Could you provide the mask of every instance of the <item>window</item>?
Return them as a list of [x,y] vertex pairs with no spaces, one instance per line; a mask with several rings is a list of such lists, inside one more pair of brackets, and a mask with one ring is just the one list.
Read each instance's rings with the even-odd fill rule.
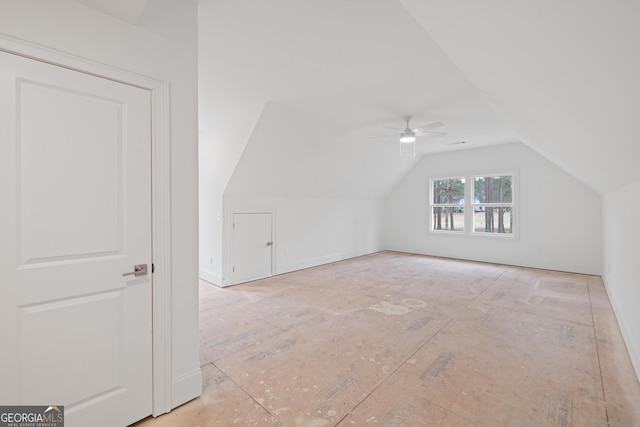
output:
[[515,236],[515,212],[514,195],[515,191],[514,174],[510,173],[491,174],[449,178],[435,178],[430,180],[430,231],[435,232],[447,232],[452,234],[469,235],[488,235]]
[[494,176],[473,176],[473,233],[490,233],[513,234],[514,222],[513,207],[513,175],[498,175]]
[[432,230],[437,231],[454,231],[463,232],[465,223],[464,216],[464,206],[465,178],[432,179],[431,193]]

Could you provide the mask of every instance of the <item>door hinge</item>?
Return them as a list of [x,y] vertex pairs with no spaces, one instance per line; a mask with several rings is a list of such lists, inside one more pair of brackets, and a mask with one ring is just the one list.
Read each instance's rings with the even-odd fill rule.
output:
[[152,263],[151,266],[151,272],[154,273],[155,271],[155,264]]
[[232,267],[232,272],[235,272],[235,266]]
[[232,224],[232,229],[235,229],[235,223]]

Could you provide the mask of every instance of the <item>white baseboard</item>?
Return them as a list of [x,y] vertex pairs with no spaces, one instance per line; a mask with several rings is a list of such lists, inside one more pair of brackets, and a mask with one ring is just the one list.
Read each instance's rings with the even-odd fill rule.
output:
[[222,286],[222,278],[221,274],[208,270],[204,269],[200,269],[199,272],[199,278],[213,284],[218,286]]
[[171,407],[172,409],[198,397],[202,394],[202,373],[200,367],[188,373],[173,379],[171,389]]
[[313,267],[334,262],[346,260],[347,259],[379,252],[382,249],[367,249],[365,250],[361,250],[337,253],[329,255],[301,260],[291,263],[278,266],[277,274],[281,274]]
[[618,305],[612,297],[612,294],[607,284],[604,274],[602,277],[609,300],[613,309],[614,313],[631,361],[635,371],[637,379],[640,381],[640,354],[633,344],[634,344],[630,334],[629,329],[623,320],[623,318],[620,314],[620,310]]

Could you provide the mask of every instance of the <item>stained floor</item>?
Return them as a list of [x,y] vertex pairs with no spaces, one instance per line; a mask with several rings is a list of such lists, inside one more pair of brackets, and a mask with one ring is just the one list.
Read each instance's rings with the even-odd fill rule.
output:
[[202,281],[200,285],[201,362],[204,380],[203,395],[165,415],[140,422],[136,427],[189,426],[302,426],[307,427],[390,426],[640,426],[640,388],[600,277],[389,252],[383,252],[222,289]]

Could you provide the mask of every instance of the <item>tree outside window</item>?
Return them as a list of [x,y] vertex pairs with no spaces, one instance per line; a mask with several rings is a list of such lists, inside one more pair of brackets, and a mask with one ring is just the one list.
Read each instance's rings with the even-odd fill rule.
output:
[[431,181],[431,186],[432,230],[437,231],[464,231],[464,206],[465,178],[447,178],[445,179],[435,179]]
[[474,220],[473,233],[486,233],[513,234],[514,226],[513,180],[513,175],[507,175],[483,176],[473,176],[473,214]]

